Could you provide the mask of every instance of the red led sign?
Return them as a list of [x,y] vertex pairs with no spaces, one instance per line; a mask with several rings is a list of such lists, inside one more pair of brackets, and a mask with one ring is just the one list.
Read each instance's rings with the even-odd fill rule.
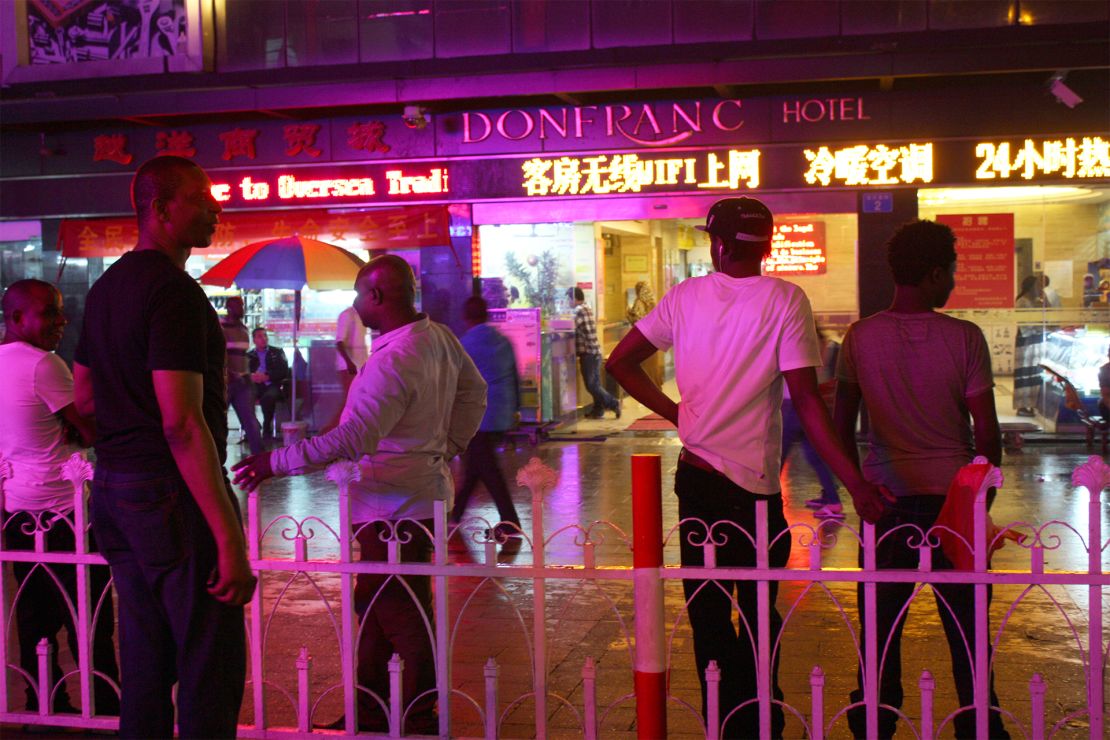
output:
[[771,255],[764,262],[764,274],[786,276],[817,275],[826,274],[827,262],[825,226],[824,221],[795,221],[797,222],[775,224]]

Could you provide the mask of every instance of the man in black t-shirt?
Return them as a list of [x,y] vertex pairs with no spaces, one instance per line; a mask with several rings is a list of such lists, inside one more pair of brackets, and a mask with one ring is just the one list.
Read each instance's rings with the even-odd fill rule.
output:
[[173,737],[172,687],[176,681],[179,733],[192,737],[234,737],[243,692],[246,664],[242,606],[252,595],[256,582],[247,560],[238,507],[222,466],[226,458],[225,343],[218,318],[199,285],[183,269],[192,248],[209,246],[220,211],[204,171],[187,159],[162,155],[141,165],[131,185],[138,221],[138,244],[106,270],[90,290],[74,369],[75,401],[80,412],[97,416],[96,466],[90,507],[94,534],[112,570],[120,608],[121,737]]

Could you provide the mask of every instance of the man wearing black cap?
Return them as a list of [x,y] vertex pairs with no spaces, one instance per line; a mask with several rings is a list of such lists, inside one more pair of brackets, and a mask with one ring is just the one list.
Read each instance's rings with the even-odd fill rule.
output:
[[[718,566],[755,567],[756,502],[766,502],[771,567],[785,567],[791,550],[779,484],[783,378],[809,439],[850,492],[860,517],[873,522],[881,514],[883,493],[865,480],[840,445],[818,391],[815,368],[822,363],[810,305],[803,291],[790,283],[761,275],[761,262],[771,249],[774,217],[762,202],[742,197],[723,199],[711,207],[703,230],[711,236],[711,257],[716,273],[685,280],[672,289],[633,327],[611,354],[606,370],[638,401],[677,425],[682,444],[674,485],[679,504],[681,557],[683,566],[703,566],[705,529],[714,527],[715,540],[728,539],[715,549]],[[785,718],[779,704],[771,706],[771,727],[760,728],[758,703],[752,702],[730,715],[733,709],[757,696],[756,636],[759,619],[769,620],[772,651],[772,699],[781,700],[775,647],[782,621],[774,603],[778,583],[770,582],[770,614],[758,615],[755,581],[685,580],[684,585],[705,712],[705,669],[714,659],[721,671],[719,701],[724,737],[782,736]],[[655,353],[673,347],[680,402],[672,401],[646,374],[640,365]],[[733,590],[742,616],[740,632],[733,626],[731,607]]]

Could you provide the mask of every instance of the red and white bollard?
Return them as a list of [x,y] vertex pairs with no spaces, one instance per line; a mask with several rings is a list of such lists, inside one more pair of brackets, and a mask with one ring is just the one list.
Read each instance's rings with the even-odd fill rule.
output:
[[660,574],[663,563],[661,486],[661,463],[659,455],[632,455],[634,601],[636,641],[634,675],[638,737],[648,739],[666,738],[667,733],[666,708],[666,668],[663,582]]

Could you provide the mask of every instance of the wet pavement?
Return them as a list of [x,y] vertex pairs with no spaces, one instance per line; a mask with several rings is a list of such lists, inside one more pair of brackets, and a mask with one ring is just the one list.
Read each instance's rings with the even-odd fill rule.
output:
[[[598,566],[631,566],[631,454],[660,454],[663,472],[663,531],[677,524],[677,504],[670,487],[680,445],[674,432],[625,432],[646,410],[626,398],[622,420],[583,421],[534,447],[525,441],[504,451],[502,463],[509,479],[534,456],[558,472],[559,482],[544,502],[547,564],[583,564],[582,527],[600,521],[590,531]],[[629,580],[547,580],[545,612],[548,690],[566,699],[570,706],[548,701],[549,737],[579,737],[584,664],[589,657],[596,665],[601,737],[634,737],[631,661],[633,599]],[[1087,737],[1087,721],[1066,716],[1085,707],[1083,665],[1086,659],[1087,587],[1063,586],[1035,587],[996,585],[990,621],[994,630],[1004,623],[996,644],[995,675],[1002,706],[1028,727],[1030,710],[1028,682],[1035,671],[1045,678],[1047,727],[1060,723],[1059,737]],[[499,663],[503,737],[534,737],[534,702],[526,696],[510,707],[532,684],[533,587],[530,578],[451,577],[449,591],[452,630],[452,736],[481,736],[482,728],[477,709],[463,694],[484,703],[483,667],[491,657]],[[262,582],[267,619],[266,664],[268,725],[295,724],[296,660],[302,644],[313,653],[312,692],[316,722],[329,722],[341,713],[341,691],[320,695],[340,679],[334,611],[338,604],[339,576],[327,573],[267,574]],[[843,707],[854,684],[857,656],[851,635],[857,621],[854,584],[835,584],[827,590],[789,581],[780,588],[779,608],[790,614],[783,632],[780,676],[787,702],[804,714],[810,713],[809,673],[818,664],[825,670],[826,722]],[[1062,521],[1076,527],[1074,532],[1058,526],[1059,544],[1045,555],[1046,570],[1086,570],[1087,494],[1071,487],[1071,472],[1089,456],[1082,443],[1030,443],[1006,454],[1002,466],[1006,481],[991,513],[996,523]],[[956,708],[946,649],[931,594],[925,593],[913,603],[904,637],[905,712],[912,718],[919,714],[917,679],[927,667],[937,679],[936,714],[938,720]],[[678,699],[668,707],[671,737],[701,736],[696,709],[700,698],[680,582],[671,579],[664,590],[671,692]],[[268,482],[261,497],[263,526],[284,515],[300,520],[314,515],[333,528],[338,525],[336,488],[319,473]],[[451,538],[450,562],[460,564],[484,561],[483,518],[496,522],[496,510],[482,489],[472,498],[462,535]],[[816,495],[820,487],[797,450],[782,476],[787,519],[792,524],[818,524],[803,502]],[[824,523],[826,567],[855,567],[857,518],[847,505],[845,521]],[[496,559],[507,567],[532,564],[531,544],[517,540],[500,548]],[[266,538],[263,557],[289,558],[294,548],[279,522]],[[1029,569],[1029,551],[1010,545],[994,556],[995,569]],[[333,559],[338,552],[320,526],[309,544],[309,557]],[[527,492],[513,485],[524,530],[530,533],[534,514]],[[808,568],[808,552],[797,544],[797,533],[789,567]],[[667,564],[679,562],[675,534],[664,551]],[[849,736],[842,717],[831,726],[828,737]],[[802,737],[801,722],[789,717],[786,737]],[[241,721],[252,722],[251,692],[248,688]],[[1103,534],[1110,531],[1110,506],[1101,507]],[[1110,552],[1104,549],[1103,569],[1110,569]],[[913,736],[903,722],[898,737]]]

